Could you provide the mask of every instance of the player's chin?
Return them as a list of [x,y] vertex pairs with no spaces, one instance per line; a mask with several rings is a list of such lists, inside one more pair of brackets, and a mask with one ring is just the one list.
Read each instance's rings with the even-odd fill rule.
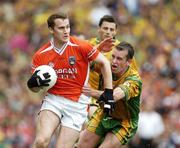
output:
[[69,36],[67,37],[63,37],[62,41],[63,39],[63,42],[68,42],[69,40]]

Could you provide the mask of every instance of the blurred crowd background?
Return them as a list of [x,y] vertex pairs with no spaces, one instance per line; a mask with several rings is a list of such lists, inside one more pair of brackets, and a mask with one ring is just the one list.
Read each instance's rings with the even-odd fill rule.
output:
[[142,105],[138,132],[127,147],[134,148],[150,147],[167,148],[176,148],[180,147],[180,11],[180,0],[86,0],[5,0],[1,0],[0,3],[0,148],[30,148],[34,139],[35,127],[35,118],[39,110],[42,99],[42,94],[36,94],[31,92],[27,89],[26,82],[30,75],[31,63],[31,59],[34,52],[44,43],[49,39],[49,34],[46,22],[48,16],[54,12],[63,11],[69,14],[71,22],[71,33],[79,38],[88,39],[97,36],[98,20],[105,14],[109,14],[114,16],[118,23],[118,39],[130,42],[135,48],[135,54],[139,67],[139,71],[143,80],[143,90],[141,100]]

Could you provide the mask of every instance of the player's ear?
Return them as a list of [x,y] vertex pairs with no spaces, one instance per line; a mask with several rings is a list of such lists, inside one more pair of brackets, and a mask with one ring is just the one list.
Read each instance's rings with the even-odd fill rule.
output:
[[130,58],[127,62],[128,67],[131,63],[132,61]]
[[48,27],[51,34],[52,32],[53,34],[53,29],[50,27]]
[[129,66],[129,62],[127,60],[126,65]]
[[117,31],[118,31],[116,27],[115,32],[115,37],[117,35]]

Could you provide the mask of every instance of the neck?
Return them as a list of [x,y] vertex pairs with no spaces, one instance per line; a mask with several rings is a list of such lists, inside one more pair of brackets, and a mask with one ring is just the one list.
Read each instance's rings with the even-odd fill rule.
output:
[[123,68],[120,73],[121,73],[121,75],[125,73],[129,67],[128,65],[127,67]]
[[63,45],[67,43],[67,42],[60,41],[53,38],[52,37],[51,41],[55,47],[59,49],[63,47]]

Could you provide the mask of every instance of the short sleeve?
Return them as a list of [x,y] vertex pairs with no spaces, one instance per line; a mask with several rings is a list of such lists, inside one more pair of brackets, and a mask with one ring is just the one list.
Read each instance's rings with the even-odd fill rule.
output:
[[130,80],[127,80],[122,84],[118,86],[124,91],[125,95],[125,100],[129,100],[130,98],[134,98],[140,96],[142,88],[142,82],[139,80],[138,79],[136,80],[130,79],[132,80],[128,79]]
[[80,45],[83,45],[81,46],[82,52],[83,53],[86,58],[87,56],[88,61],[92,61],[98,56],[99,52],[97,49],[98,48],[93,47],[90,43],[86,42],[82,42],[84,43]]
[[40,65],[41,65],[40,61],[41,61],[39,56],[37,55],[39,54],[34,54],[33,58],[32,59],[31,72],[33,73],[36,68]]

